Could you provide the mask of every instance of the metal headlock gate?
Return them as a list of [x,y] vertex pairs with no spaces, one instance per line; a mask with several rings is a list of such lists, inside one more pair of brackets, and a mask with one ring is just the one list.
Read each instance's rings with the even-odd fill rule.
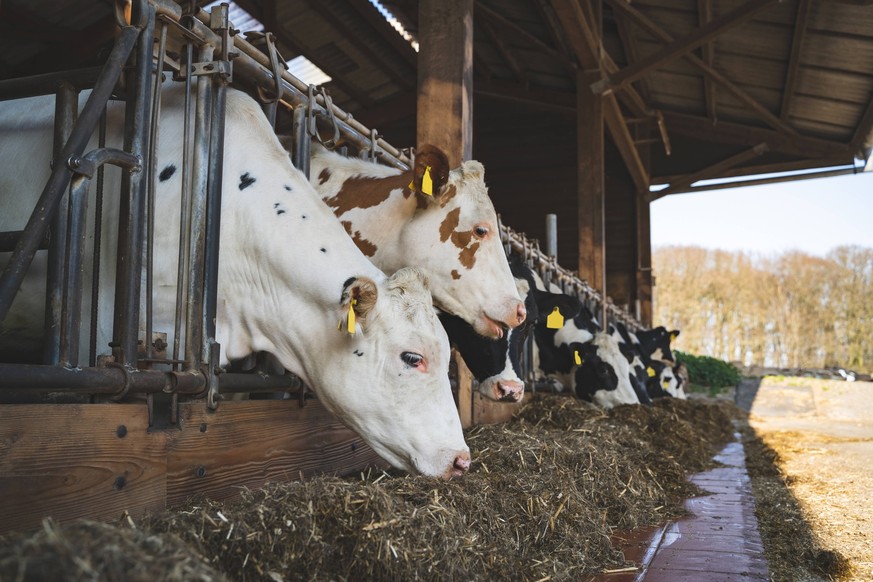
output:
[[[219,369],[215,333],[225,101],[226,88],[238,78],[259,92],[267,117],[274,121],[278,105],[293,113],[294,141],[291,159],[308,175],[309,147],[314,137],[329,147],[348,146],[368,158],[407,171],[411,166],[410,155],[392,146],[331,102],[327,92],[304,84],[281,67],[269,34],[265,35],[267,53],[241,37],[228,20],[226,4],[212,9],[210,15],[192,5],[191,12],[168,0],[134,0],[129,21],[117,1],[115,8],[119,32],[113,50],[102,67],[0,81],[0,100],[56,93],[55,152],[52,173],[24,230],[0,233],[0,251],[13,252],[0,280],[0,322],[5,318],[38,249],[49,251],[43,364],[0,364],[1,396],[39,392],[60,392],[95,396],[117,401],[134,394],[146,395],[151,426],[155,395],[164,394],[170,401],[170,423],[176,422],[179,397],[206,398],[209,408],[216,408],[223,393],[296,391],[302,395],[305,388],[295,375],[235,373]],[[184,144],[182,168],[182,222],[173,345],[166,345],[166,337],[152,328],[152,301],[157,133],[165,75],[185,85]],[[110,163],[124,169],[121,186],[111,358],[99,358],[96,339],[102,200],[113,193],[103,193],[103,166]],[[638,330],[638,321],[541,251],[537,242],[502,225],[500,231],[507,252],[519,253],[546,280],[579,297],[596,314],[605,302],[608,318]],[[112,96],[125,100],[124,150],[105,147],[105,109]],[[97,180],[93,204],[96,226],[93,256],[85,257],[86,202],[91,181]],[[91,311],[83,315],[82,280],[83,264],[90,259],[93,266]],[[87,362],[80,360],[80,329],[86,321],[90,328]],[[92,89],[86,104],[77,112],[78,92]],[[84,151],[95,130],[100,137],[100,148]],[[332,137],[322,138],[319,131],[332,132]]]

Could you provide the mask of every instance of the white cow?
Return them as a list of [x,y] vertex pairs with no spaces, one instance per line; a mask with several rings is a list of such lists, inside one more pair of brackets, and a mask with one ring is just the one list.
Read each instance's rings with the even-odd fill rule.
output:
[[515,285],[499,236],[496,213],[484,182],[484,167],[477,161],[466,161],[458,168],[450,170],[445,153],[432,146],[422,146],[417,152],[414,169],[407,172],[354,158],[348,159],[317,146],[311,162],[310,180],[324,200],[333,210],[361,250],[380,268],[389,274],[405,266],[417,266],[427,274],[436,306],[466,321],[481,335],[492,338],[501,338],[506,328],[515,328],[525,320],[526,311]]
[[[417,269],[400,269],[389,278],[366,259],[302,174],[294,168],[255,101],[239,91],[228,90],[220,250],[217,331],[222,363],[258,350],[273,353],[284,367],[301,377],[331,412],[360,435],[377,453],[393,465],[413,473],[447,477],[464,474],[471,460],[453,401],[448,376],[449,344],[434,311],[425,276]],[[50,170],[52,97],[2,103],[0,115],[0,192],[15,194],[15,200],[4,201],[0,230],[22,229]],[[176,282],[182,152],[182,94],[177,86],[166,89],[159,134],[154,329],[171,333]],[[0,351],[41,328],[42,275],[29,277],[0,333]],[[101,271],[100,346],[108,345],[115,256],[106,251]],[[112,240],[116,214],[117,170],[107,170],[106,225],[103,241]],[[112,104],[109,117],[109,146],[119,143],[121,106]],[[355,299],[355,334],[337,330],[338,322],[347,320],[351,300]],[[44,269],[44,257],[40,256],[31,273]]]

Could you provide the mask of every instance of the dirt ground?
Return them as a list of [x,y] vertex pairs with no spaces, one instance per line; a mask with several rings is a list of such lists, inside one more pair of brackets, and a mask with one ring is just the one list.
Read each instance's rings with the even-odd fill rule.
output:
[[773,579],[822,579],[873,580],[873,425],[873,383],[837,381],[795,377],[766,377],[759,381],[744,381],[737,393],[737,403],[750,411],[749,424],[764,444],[772,450],[779,477],[794,499],[767,499],[756,491],[759,508],[765,508],[768,502],[775,506],[796,502],[804,524],[793,524],[790,516],[785,518],[787,532],[805,530],[807,523],[818,560],[825,562],[846,559],[849,571],[838,576],[833,573],[844,569],[825,564],[819,573],[794,571],[777,572]]

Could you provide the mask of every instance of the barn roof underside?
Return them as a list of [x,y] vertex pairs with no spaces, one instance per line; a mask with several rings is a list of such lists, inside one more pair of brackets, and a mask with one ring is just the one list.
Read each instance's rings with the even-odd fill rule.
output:
[[[867,160],[873,147],[873,0],[605,0],[593,2],[570,0],[474,0],[474,90],[476,115],[492,108],[535,119],[564,119],[571,127],[576,114],[576,90],[603,92],[610,142],[607,164],[622,165],[638,186],[669,183],[669,187],[656,195],[693,190],[696,180],[794,170],[856,165],[855,159]],[[417,76],[415,51],[368,0],[238,0],[238,4],[277,35],[280,50],[286,61],[303,54],[333,79],[325,84],[336,103],[398,147],[413,145]],[[0,77],[6,78],[89,64],[111,38],[111,5],[77,0],[4,0],[0,6]],[[416,38],[418,0],[382,0],[381,4]],[[578,80],[600,62],[603,80],[593,86]],[[595,31],[602,29],[604,53],[598,61]],[[527,122],[525,131],[536,132],[536,122]],[[518,141],[518,158],[526,144]]]

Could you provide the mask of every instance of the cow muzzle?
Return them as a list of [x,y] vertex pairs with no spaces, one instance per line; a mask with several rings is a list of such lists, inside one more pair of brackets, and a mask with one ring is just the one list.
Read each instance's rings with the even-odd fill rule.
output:
[[446,479],[461,477],[468,472],[471,464],[470,456],[469,452],[465,451],[456,455],[451,466],[446,471],[442,476]]
[[518,402],[522,399],[524,392],[524,384],[521,382],[513,380],[499,380],[494,383],[493,392],[494,399],[503,402]]

